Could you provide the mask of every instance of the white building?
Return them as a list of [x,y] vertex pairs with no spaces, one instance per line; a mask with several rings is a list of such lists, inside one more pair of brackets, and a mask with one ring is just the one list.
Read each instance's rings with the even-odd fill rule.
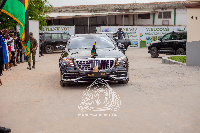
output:
[[52,12],[47,14],[49,16],[48,21],[48,25],[59,25],[76,26],[76,33],[84,33],[93,32],[96,27],[101,26],[187,26],[187,10],[184,4],[192,4],[192,2],[186,1],[178,1],[174,2],[165,2],[143,3],[124,4],[120,4],[112,5],[113,4],[105,5],[96,5],[76,6],[58,7],[54,8]]

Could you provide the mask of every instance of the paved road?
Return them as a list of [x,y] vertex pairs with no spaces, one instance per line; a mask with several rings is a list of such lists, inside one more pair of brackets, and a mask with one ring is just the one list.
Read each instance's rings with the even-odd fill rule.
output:
[[40,62],[36,62],[36,69],[30,71],[26,69],[27,65],[26,63],[21,64],[14,68],[11,71],[5,72],[2,78],[3,86],[0,87],[0,125],[3,126],[10,127],[14,133],[200,133],[200,67],[192,67],[177,65],[167,65],[161,63],[161,58],[152,59],[145,48],[139,49],[128,49],[127,54],[130,64],[130,82],[126,85],[121,84],[109,83],[111,88],[121,97],[121,107],[119,111],[115,112],[117,116],[78,116],[78,114],[83,113],[78,109],[83,93],[90,84],[78,84],[63,88],[59,84],[59,74],[58,61],[60,54],[56,53],[40,57]]

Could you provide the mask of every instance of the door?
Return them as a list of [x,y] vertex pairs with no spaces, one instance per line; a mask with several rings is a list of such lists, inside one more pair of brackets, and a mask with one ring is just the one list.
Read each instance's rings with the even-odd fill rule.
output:
[[161,51],[166,51],[171,50],[171,46],[173,42],[172,43],[171,37],[171,33],[169,33],[163,36],[160,48]]

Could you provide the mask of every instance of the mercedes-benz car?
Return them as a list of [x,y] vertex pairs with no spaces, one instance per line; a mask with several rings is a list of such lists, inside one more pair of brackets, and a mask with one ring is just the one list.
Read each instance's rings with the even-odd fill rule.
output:
[[60,75],[60,85],[63,86],[71,84],[69,83],[84,82],[92,82],[97,79],[100,78],[105,80],[106,81],[118,81],[118,83],[122,83],[124,84],[128,83],[129,79],[128,72],[128,60],[127,56],[122,53],[112,41],[106,38],[100,34],[90,34],[83,36],[79,36],[77,35],[73,37],[68,41],[66,50],[64,52],[61,56],[60,61],[59,59]]

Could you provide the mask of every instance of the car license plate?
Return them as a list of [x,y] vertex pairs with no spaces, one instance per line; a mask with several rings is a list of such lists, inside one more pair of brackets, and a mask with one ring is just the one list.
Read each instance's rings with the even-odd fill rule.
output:
[[106,77],[106,75],[107,77],[106,72],[93,72],[91,73],[87,73],[87,77]]

